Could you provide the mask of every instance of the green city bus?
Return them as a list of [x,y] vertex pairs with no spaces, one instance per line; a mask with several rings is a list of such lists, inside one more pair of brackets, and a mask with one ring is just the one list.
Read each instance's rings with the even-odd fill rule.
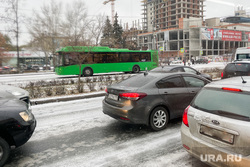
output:
[[115,72],[130,72],[137,73],[140,71],[150,70],[158,66],[158,52],[153,50],[148,50],[144,51],[138,50],[120,49],[116,49],[107,47],[100,47],[78,46],[68,46],[63,48],[56,52],[55,59],[55,71],[57,75],[77,75],[81,74],[83,76],[92,76],[93,74]]

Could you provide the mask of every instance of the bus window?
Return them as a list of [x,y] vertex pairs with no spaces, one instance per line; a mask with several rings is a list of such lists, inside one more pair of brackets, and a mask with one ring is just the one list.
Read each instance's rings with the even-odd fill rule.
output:
[[64,55],[64,65],[66,66],[70,65],[69,62],[69,55]]
[[107,53],[107,62],[110,63],[118,63],[119,62],[118,59],[118,53]]
[[93,63],[103,63],[106,61],[104,60],[105,54],[103,53],[94,53],[93,59]]
[[139,53],[131,53],[131,55],[134,63],[135,62],[140,62],[141,61],[141,57]]
[[141,61],[150,62],[151,60],[151,58],[150,53],[141,53]]
[[126,53],[128,52],[124,53],[120,53],[120,58],[121,62],[133,62],[131,58],[130,53]]

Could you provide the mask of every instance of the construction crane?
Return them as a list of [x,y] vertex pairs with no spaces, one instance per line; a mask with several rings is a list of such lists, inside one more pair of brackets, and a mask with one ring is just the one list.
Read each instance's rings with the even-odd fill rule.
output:
[[114,5],[115,0],[107,0],[102,3],[105,5],[110,2],[111,2],[111,12],[112,20],[112,24],[114,24],[114,16],[115,12]]

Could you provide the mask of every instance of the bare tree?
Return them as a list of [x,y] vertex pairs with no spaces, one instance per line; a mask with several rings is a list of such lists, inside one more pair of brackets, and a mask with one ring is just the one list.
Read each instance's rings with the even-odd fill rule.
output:
[[69,46],[73,46],[86,45],[88,42],[89,41],[87,33],[87,27],[90,23],[90,20],[87,19],[87,10],[84,2],[80,0],[77,0],[72,3],[72,2],[69,4],[67,4],[66,12],[66,16],[64,21],[62,22],[61,27],[62,32],[69,38],[65,44]]
[[1,3],[5,3],[5,5],[6,5],[4,14],[1,14],[0,17],[0,21],[2,21],[8,24],[9,26],[8,30],[10,31],[8,32],[14,33],[15,39],[16,37],[16,41],[17,59],[17,67],[18,71],[20,70],[19,55],[19,49],[20,51],[19,44],[20,28],[20,24],[23,20],[22,17],[24,17],[19,14],[19,4],[20,0],[4,0],[6,1],[1,0]]
[[48,57],[50,54],[54,55],[56,50],[59,46],[58,45],[58,41],[59,43],[61,38],[59,29],[62,18],[62,12],[61,14],[62,8],[62,4],[57,2],[53,0],[51,0],[49,4],[47,5],[44,4],[41,8],[41,11],[37,12],[38,11],[34,11],[34,14],[31,26],[27,26],[32,37],[32,41],[31,42],[33,47],[38,48],[45,54],[45,62],[46,68],[47,70]]
[[8,51],[10,48],[11,47],[8,43],[6,39],[7,36],[4,36],[4,35],[0,33],[0,66],[2,66],[4,62],[8,62],[11,58],[5,55],[4,52]]
[[98,17],[97,15],[95,21],[91,23],[88,27],[89,31],[90,31],[91,37],[92,38],[94,39],[95,46],[98,46],[101,38],[102,32],[104,28],[105,24],[106,16],[102,15],[98,15]]
[[[67,36],[67,40],[66,41],[65,46],[71,46],[72,51],[72,55],[77,63],[79,67],[78,84],[78,90],[80,90],[81,82],[81,75],[84,74],[82,67],[82,64],[89,55],[92,48],[91,37],[88,32],[88,26],[92,23],[90,22],[92,21],[87,18],[87,10],[83,1],[79,0],[75,0],[74,2],[67,5],[66,15],[65,19],[61,25],[62,32]],[[76,46],[85,46],[85,49],[89,51],[83,54],[78,52],[79,48],[79,47]],[[92,71],[88,71],[89,74]]]

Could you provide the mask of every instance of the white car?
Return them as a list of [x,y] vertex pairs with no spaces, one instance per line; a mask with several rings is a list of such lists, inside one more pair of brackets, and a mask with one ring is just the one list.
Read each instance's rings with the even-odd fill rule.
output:
[[250,77],[245,77],[236,77],[222,80],[208,84],[198,93],[191,103],[185,110],[183,116],[183,122],[181,128],[181,137],[183,146],[186,150],[189,153],[203,162],[213,166],[234,166],[241,167],[249,166],[250,162],[250,109]]
[[171,64],[181,64],[183,62],[180,60],[175,60],[171,61]]

